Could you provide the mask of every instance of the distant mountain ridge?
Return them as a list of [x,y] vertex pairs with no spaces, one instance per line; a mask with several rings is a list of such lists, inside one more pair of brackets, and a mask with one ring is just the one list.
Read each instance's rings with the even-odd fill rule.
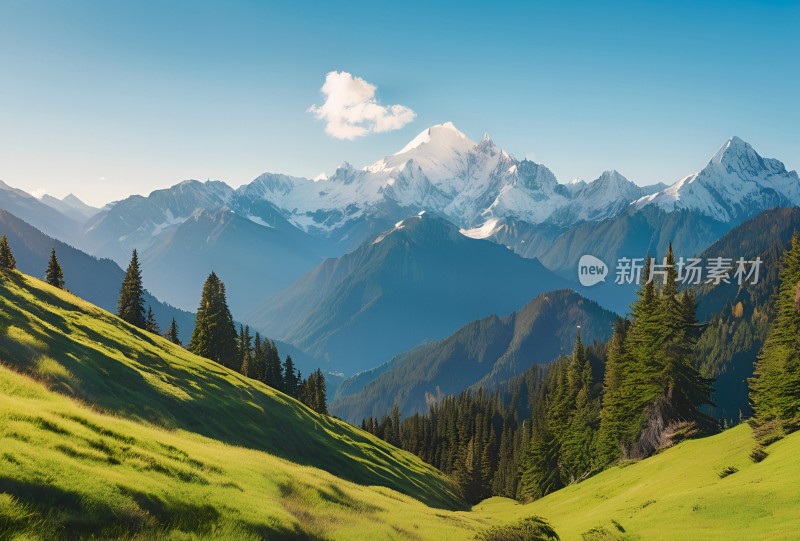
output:
[[251,324],[318,357],[329,358],[333,370],[340,370],[349,375],[374,366],[426,340],[444,337],[466,322],[490,313],[509,314],[527,300],[542,292],[565,287],[566,282],[542,266],[537,260],[525,259],[494,243],[462,236],[456,226],[442,218],[426,213],[402,221],[350,254],[323,262],[282,293],[264,302],[262,306],[245,317]]
[[466,324],[449,337],[423,345],[397,356],[387,363],[348,379],[339,387],[331,404],[332,411],[337,415],[356,424],[366,417],[382,417],[397,403],[403,416],[426,412],[430,402],[446,395],[453,395],[469,388],[484,387],[492,390],[499,384],[523,373],[534,364],[546,364],[571,351],[579,325],[585,342],[609,340],[616,315],[570,290],[559,290],[540,294],[516,312],[502,317],[492,315]]
[[[85,299],[110,312],[116,313],[120,287],[125,273],[116,263],[108,259],[98,259],[47,235],[5,210],[0,209],[0,233],[7,236],[19,269],[23,272],[43,279],[50,255],[51,248],[55,248],[64,273],[66,288]],[[159,300],[146,291],[144,297],[146,305],[152,308],[157,321],[164,329],[174,317],[178,323],[181,339],[188,343],[194,324],[194,314],[178,309]]]

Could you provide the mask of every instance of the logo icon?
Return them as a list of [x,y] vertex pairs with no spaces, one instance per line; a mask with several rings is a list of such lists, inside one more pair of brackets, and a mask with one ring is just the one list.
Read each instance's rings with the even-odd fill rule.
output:
[[578,278],[581,285],[586,287],[590,287],[604,281],[608,273],[608,267],[603,261],[591,255],[584,255],[579,259],[578,270]]

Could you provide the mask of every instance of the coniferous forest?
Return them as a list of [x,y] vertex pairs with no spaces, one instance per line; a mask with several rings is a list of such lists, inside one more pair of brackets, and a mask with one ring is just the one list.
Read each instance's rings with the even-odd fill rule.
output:
[[[389,416],[365,419],[361,427],[411,452],[445,472],[454,475],[469,501],[475,502],[492,495],[514,497],[522,501],[534,500],[565,486],[576,483],[620,461],[643,458],[690,435],[715,431],[716,424],[702,409],[711,403],[713,381],[701,375],[694,350],[703,327],[697,322],[695,298],[690,291],[679,292],[671,245],[665,255],[667,269],[661,278],[645,274],[629,317],[617,321],[609,344],[584,345],[579,331],[571,357],[560,358],[545,369],[536,367],[501,390],[476,389],[432,405],[427,414],[401,419],[396,407]],[[519,404],[519,396],[527,396],[526,404]]]
[[[214,361],[245,376],[262,382],[299,400],[318,413],[328,414],[325,377],[321,370],[317,369],[304,379],[289,355],[282,361],[275,342],[261,336],[257,331],[253,336],[248,325],[240,325],[238,333],[227,302],[225,283],[212,271],[204,283],[196,316],[195,326],[187,348],[191,352]],[[161,329],[150,307],[144,308],[144,290],[137,251],[134,249],[120,292],[118,304],[120,318],[153,334],[162,334]],[[59,287],[63,287],[63,277],[53,249],[50,265],[47,271],[47,279],[57,281],[61,275]],[[163,336],[172,342],[181,346],[177,324],[174,317]],[[14,261],[9,248],[7,256],[3,256],[3,240],[0,242],[0,261]]]

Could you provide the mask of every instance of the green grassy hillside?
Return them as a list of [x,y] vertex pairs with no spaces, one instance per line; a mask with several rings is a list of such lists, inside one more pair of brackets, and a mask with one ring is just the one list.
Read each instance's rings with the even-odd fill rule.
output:
[[313,412],[300,403],[260,383],[243,377],[211,361],[198,357],[163,339],[129,325],[112,315],[67,293],[24,275],[15,275],[14,280],[0,280],[0,361],[43,382],[51,389],[86,402],[99,411],[173,430],[177,429],[196,433],[229,444],[258,450],[302,464],[316,466],[341,478],[365,485],[382,485],[412,496],[430,505],[453,509],[461,504],[450,483],[440,472],[413,456],[345,423]]
[[93,535],[100,539],[317,539],[469,539],[489,522],[465,512],[450,512],[431,508],[408,496],[386,488],[360,486],[315,468],[301,466],[263,452],[237,447],[178,430],[166,430],[99,413],[86,406],[45,389],[41,384],[0,366],[0,539],[54,540],[83,538]]
[[535,515],[547,518],[564,540],[793,539],[800,530],[800,470],[795,459],[800,453],[800,432],[769,446],[769,456],[757,465],[748,460],[753,438],[745,425],[708,438],[684,442],[649,459],[617,467],[526,506],[500,497],[486,500],[469,512],[457,510],[460,503],[446,477],[412,456],[343,423],[313,413],[298,402],[127,325],[106,312],[33,279],[23,276],[0,284],[0,539],[315,539],[369,539],[470,540],[487,527],[512,523]]
[[[688,441],[648,459],[608,470],[579,484],[565,488],[529,505],[520,505],[507,499],[491,498],[474,507],[476,514],[503,522],[531,514],[546,517],[564,540],[695,540],[721,539],[730,540],[796,540],[800,527],[800,468],[796,460],[800,453],[800,433],[796,433],[768,447],[769,455],[762,463],[753,464],[747,456],[753,447],[751,431],[745,424],[712,437]],[[727,467],[739,468],[736,472],[721,478],[720,473]],[[599,533],[594,537],[581,537],[594,529]]]

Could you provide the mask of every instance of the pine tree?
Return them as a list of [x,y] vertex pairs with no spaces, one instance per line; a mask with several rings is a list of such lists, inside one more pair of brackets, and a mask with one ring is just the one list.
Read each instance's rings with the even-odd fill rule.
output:
[[525,450],[519,466],[519,482],[516,496],[519,501],[526,502],[536,500],[564,486],[563,482],[560,476],[559,457],[559,444],[546,419],[547,409],[545,400],[542,396],[534,407],[532,419],[532,432],[529,444]]
[[264,382],[268,385],[278,390],[283,390],[284,377],[282,369],[279,351],[274,341],[265,342],[265,377]]
[[319,413],[328,414],[327,401],[327,394],[325,378],[320,369],[317,369],[315,373],[314,398],[315,405],[314,409]]
[[653,405],[657,403],[663,389],[658,380],[662,372],[659,355],[662,345],[663,336],[660,320],[660,310],[658,292],[655,278],[650,275],[652,259],[648,256],[642,276],[642,282],[631,310],[632,323],[627,333],[624,347],[625,353],[622,393],[624,404],[618,411],[619,418],[615,420],[621,427],[620,441],[625,457],[644,457],[648,452],[640,450],[638,446],[643,427],[648,421],[648,416]]
[[232,316],[227,304],[224,284],[213,271],[204,284],[199,307],[197,311],[195,327],[189,345],[189,350],[198,355],[215,361],[237,372],[241,368],[237,348],[237,335]]
[[64,289],[65,285],[62,269],[56,255],[55,247],[52,247],[45,278],[47,283],[60,289]]
[[150,306],[148,304],[145,325],[145,330],[154,334],[160,334],[161,332],[158,324],[156,320],[153,312]]
[[247,377],[252,378],[256,377],[256,364],[254,360],[252,340],[250,333],[249,325],[242,327],[240,326],[239,340],[238,349],[239,357],[241,361],[241,373]]
[[[638,458],[648,456],[662,445],[665,432],[672,426],[682,422],[691,423],[708,420],[700,408],[705,404],[709,404],[712,390],[711,381],[702,377],[696,365],[694,353],[700,330],[695,314],[696,310],[694,299],[690,293],[679,294],[677,290],[677,274],[671,245],[665,257],[665,277],[660,292],[656,287],[656,281],[651,279],[649,258],[646,266],[644,282],[632,307],[632,322],[621,345],[612,343],[609,353],[612,364],[607,375],[606,387],[609,394],[604,398],[599,445],[603,451],[599,462],[616,460],[620,456]],[[615,444],[620,447],[620,454],[614,448]]]
[[284,365],[283,372],[284,382],[283,387],[283,391],[290,396],[297,398],[299,391],[299,376],[295,369],[294,363],[291,356],[287,355]]
[[143,296],[144,292],[139,264],[137,251],[134,249],[132,253],[132,257],[122,284],[118,304],[118,316],[125,321],[139,328],[146,328],[146,323]]
[[173,317],[170,325],[166,332],[165,331],[164,337],[171,342],[180,346],[182,346],[182,343],[179,337],[179,331],[177,323],[175,318]]
[[749,380],[750,388],[750,396],[754,412],[754,423],[762,429],[767,438],[797,429],[800,425],[800,233],[795,232],[789,249],[784,253],[779,276],[780,284],[775,301],[775,318],[757,360],[753,377]]
[[460,454],[459,462],[459,466],[456,470],[456,480],[461,489],[465,499],[470,503],[476,503],[480,501],[482,496],[484,482],[483,482],[481,466],[481,452],[475,436],[470,437],[466,446]]
[[568,368],[569,398],[574,405],[571,409],[568,421],[561,438],[561,463],[562,477],[571,483],[579,481],[591,471],[591,452],[596,413],[591,395],[591,366],[581,339],[581,334],[578,332],[571,361]]
[[253,357],[254,371],[253,379],[263,382],[265,377],[264,350],[262,344],[262,340],[259,332],[256,332],[254,339]]
[[617,461],[622,455],[622,446],[624,431],[624,420],[626,416],[625,389],[622,382],[626,371],[626,362],[625,343],[630,323],[627,319],[618,318],[615,322],[613,335],[609,343],[604,373],[603,394],[599,428],[596,442],[595,461],[595,466],[601,469]]
[[[299,400],[318,413],[328,414],[327,404],[326,387],[324,376],[319,368],[310,374],[308,378],[301,382],[299,392]],[[391,419],[387,416],[385,420],[387,424],[391,424]]]
[[0,238],[0,273],[8,273],[16,270],[16,261],[10,248],[6,235],[4,233]]

